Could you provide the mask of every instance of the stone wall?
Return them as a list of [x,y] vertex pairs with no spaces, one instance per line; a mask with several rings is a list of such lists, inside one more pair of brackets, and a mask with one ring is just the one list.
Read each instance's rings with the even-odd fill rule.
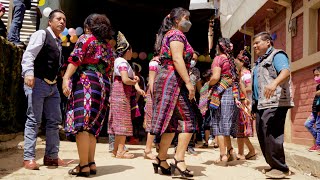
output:
[[21,76],[21,62],[23,51],[10,43],[6,40],[0,37],[0,134],[16,132],[23,130],[25,120],[24,116],[25,108],[25,98],[22,86],[23,82]]

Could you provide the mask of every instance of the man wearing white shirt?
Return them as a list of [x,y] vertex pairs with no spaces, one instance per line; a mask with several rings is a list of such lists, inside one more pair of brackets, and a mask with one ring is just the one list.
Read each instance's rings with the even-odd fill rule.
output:
[[48,27],[44,30],[37,31],[31,36],[30,41],[24,54],[22,60],[22,76],[24,79],[24,88],[25,94],[28,100],[27,117],[24,134],[24,160],[23,164],[26,169],[37,170],[39,169],[39,165],[35,162],[35,149],[38,130],[41,123],[42,114],[43,112],[47,120],[46,129],[46,146],[44,160],[44,165],[49,166],[65,166],[68,164],[61,160],[58,156],[60,140],[59,139],[59,130],[58,125],[62,122],[60,106],[60,95],[57,86],[56,80],[58,72],[62,62],[62,51],[61,40],[58,35],[66,28],[66,18],[64,12],[60,10],[53,10],[49,16]]

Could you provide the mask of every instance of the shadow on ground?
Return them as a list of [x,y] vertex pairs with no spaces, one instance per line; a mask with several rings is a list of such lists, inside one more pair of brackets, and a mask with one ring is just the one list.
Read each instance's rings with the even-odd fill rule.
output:
[[[254,167],[254,169],[260,171],[261,173],[264,169],[267,170],[267,171],[271,169],[270,166],[256,166],[258,167]],[[290,179],[290,176],[292,176],[296,174],[296,173],[290,170],[290,175],[287,177],[282,179]],[[271,178],[265,178],[268,179],[273,179]]]
[[131,145],[128,149],[131,151],[140,150],[144,150],[144,148],[133,148]]
[[[13,148],[4,153],[2,150],[0,157],[1,161],[0,162],[0,179],[1,179],[17,171],[22,168],[23,168],[23,149]],[[44,154],[45,153],[44,148],[37,148],[36,151],[36,158],[35,160],[37,161],[42,158],[43,158]],[[42,161],[39,165],[43,165]]]
[[207,176],[201,172],[204,172],[206,169],[206,167],[200,166],[192,166],[188,165],[188,168],[189,170],[194,172],[194,176]]
[[[241,165],[247,162],[243,160],[233,160],[235,161],[231,161],[227,162],[227,166],[225,167],[230,166],[234,166]],[[215,165],[220,166],[214,162],[216,161],[210,160],[208,161],[207,161],[201,164],[210,165]]]
[[97,175],[91,176],[94,177],[103,176],[103,175],[119,173],[123,172],[127,170],[133,169],[135,167],[123,165],[111,165],[109,166],[97,166]]
[[[202,173],[202,172],[206,170],[206,168],[202,166],[188,166],[188,168],[189,170],[194,172],[194,177],[202,176],[206,176],[206,175]],[[184,177],[180,176],[179,171],[178,173],[178,169],[177,171],[176,169],[175,176],[172,176],[172,179],[182,179],[191,180],[195,179],[193,177],[189,178],[190,177]]]

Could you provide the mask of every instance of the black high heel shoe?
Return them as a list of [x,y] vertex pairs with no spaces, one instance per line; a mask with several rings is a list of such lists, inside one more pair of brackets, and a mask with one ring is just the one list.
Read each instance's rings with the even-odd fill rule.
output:
[[170,167],[166,169],[167,168],[165,168],[160,165],[162,161],[163,162],[167,160],[160,160],[158,156],[156,158],[158,162],[158,164],[156,163],[151,163],[153,164],[154,172],[154,173],[158,173],[158,168],[160,168],[162,173],[162,174],[166,175],[170,175],[171,174]]
[[[97,174],[97,170],[95,169],[91,169],[90,167],[90,174],[93,175]],[[95,165],[95,162],[91,162],[87,164],[89,165],[87,166],[92,167],[90,166]]]
[[[90,166],[88,164],[83,166],[80,166],[80,164],[74,168],[69,170],[68,173],[68,174],[73,175],[84,177],[88,177],[90,176],[90,172],[82,172],[82,169]],[[76,171],[77,167],[79,167],[79,171],[78,172]]]
[[174,158],[175,164],[172,163],[170,164],[171,168],[171,175],[174,175],[175,171],[175,169],[177,169],[182,177],[193,177],[193,174],[191,174],[191,171],[187,169],[183,171],[177,166],[178,163],[183,162],[185,161],[183,160],[179,160],[179,161]]

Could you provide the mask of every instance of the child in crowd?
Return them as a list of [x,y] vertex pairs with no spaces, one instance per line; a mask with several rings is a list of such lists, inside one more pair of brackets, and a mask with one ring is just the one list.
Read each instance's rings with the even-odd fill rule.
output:
[[[256,155],[255,150],[251,142],[250,141],[249,137],[253,137],[253,120],[251,116],[252,94],[252,80],[250,68],[251,66],[250,61],[251,57],[250,53],[247,48],[246,46],[245,49],[241,51],[240,52],[235,60],[235,64],[238,70],[240,80],[244,86],[242,90],[243,91],[245,91],[246,97],[241,101],[243,105],[241,107],[238,122],[237,142],[238,144],[238,152],[237,159],[242,160],[254,160],[256,159]],[[247,146],[249,151],[248,154],[244,155],[244,145],[246,145]]]
[[[136,116],[132,117],[133,131],[133,136],[131,136],[127,138],[128,142],[128,144],[134,145],[138,145],[142,139],[142,138],[144,131],[143,127],[144,115],[144,109],[145,103],[144,96],[142,96],[139,94],[138,94],[133,98],[135,98],[136,106],[133,108],[137,109],[134,111],[137,111],[138,110],[140,114],[139,115],[133,114],[131,114]],[[143,76],[140,73],[142,69],[141,65],[134,62],[133,61],[132,65],[135,75],[139,77],[139,81],[140,80],[138,84],[140,88],[141,89],[145,91],[146,91],[145,81]]]
[[134,157],[134,155],[126,151],[125,146],[126,136],[133,136],[132,117],[132,113],[136,115],[136,111],[131,111],[135,103],[131,102],[135,99],[134,87],[138,93],[144,96],[145,92],[138,86],[139,78],[134,74],[133,70],[128,62],[132,57],[132,48],[122,33],[119,30],[117,41],[117,50],[116,48],[117,57],[114,63],[114,68],[113,81],[110,98],[110,113],[108,125],[108,133],[115,136],[114,147],[112,153],[117,158],[123,158],[130,159]]
[[199,146],[201,148],[208,148],[210,143],[211,145],[213,142],[213,147],[216,148],[218,148],[218,141],[217,136],[216,138],[215,136],[213,141],[213,136],[211,135],[210,128],[211,128],[209,115],[210,115],[209,111],[205,111],[204,109],[206,109],[204,107],[207,103],[205,96],[207,96],[209,92],[209,87],[208,83],[212,74],[212,70],[211,69],[207,69],[202,75],[204,84],[201,89],[200,92],[199,109],[203,116],[203,121],[201,127],[201,131],[202,137],[204,141],[203,145]]
[[309,147],[309,151],[320,151],[320,66],[313,70],[314,77],[314,81],[315,79],[317,85],[316,87],[316,91],[312,107],[312,112],[305,123],[305,126],[309,131],[315,139],[315,145],[310,148]]
[[[152,106],[153,106],[152,98],[154,81],[156,76],[160,69],[160,63],[159,56],[157,53],[151,60],[149,63],[149,77],[148,88],[146,96],[146,101],[144,117],[144,125],[143,125],[147,133],[147,137],[146,146],[144,152],[144,158],[147,159],[156,159],[156,155],[152,154],[152,144],[154,140],[156,145],[157,143],[157,147],[158,147],[159,141],[159,137],[157,140],[154,135],[150,134],[152,115],[153,110]],[[155,148],[158,150],[159,148]]]

